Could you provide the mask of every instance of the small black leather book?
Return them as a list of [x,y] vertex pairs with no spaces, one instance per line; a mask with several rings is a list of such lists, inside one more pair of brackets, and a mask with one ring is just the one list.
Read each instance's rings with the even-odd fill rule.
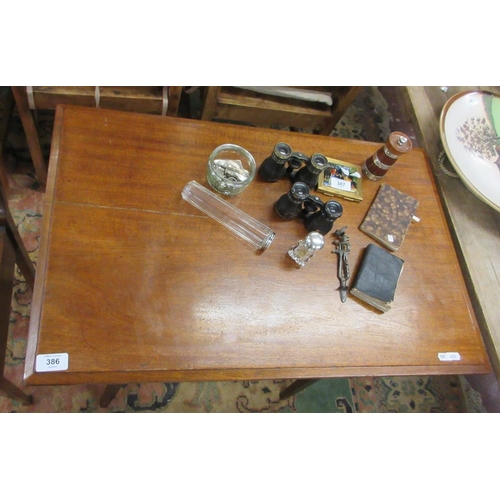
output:
[[352,294],[382,311],[387,312],[391,307],[394,300],[399,279],[401,275],[404,263],[402,259],[382,248],[374,244],[369,244],[364,251],[363,257],[350,290]]

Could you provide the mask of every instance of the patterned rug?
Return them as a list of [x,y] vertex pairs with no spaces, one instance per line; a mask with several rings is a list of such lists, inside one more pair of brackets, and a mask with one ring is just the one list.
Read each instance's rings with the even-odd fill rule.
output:
[[[340,413],[375,413],[484,412],[479,395],[460,376],[442,376],[438,377],[376,377],[323,379],[285,401],[279,401],[279,393],[293,381],[287,380],[187,383],[153,383],[124,385],[107,409],[99,408],[99,400],[105,385],[25,387],[25,392],[34,396],[34,404],[27,407],[0,395],[0,412],[41,412],[45,413],[106,412],[224,413],[237,412],[245,413],[260,412]],[[32,260],[37,262],[42,213],[43,192],[39,191],[20,122],[15,112],[7,136],[6,156],[10,190],[9,201],[12,213]],[[391,117],[387,110],[387,104],[375,86],[363,90],[339,123],[332,135],[381,142],[390,134]],[[22,388],[24,364],[32,294],[23,277],[16,271],[6,359],[5,377]],[[42,144],[47,155],[50,148],[53,113],[39,114]],[[0,120],[4,120],[4,102],[0,99]],[[0,98],[8,93],[8,88],[1,87]]]

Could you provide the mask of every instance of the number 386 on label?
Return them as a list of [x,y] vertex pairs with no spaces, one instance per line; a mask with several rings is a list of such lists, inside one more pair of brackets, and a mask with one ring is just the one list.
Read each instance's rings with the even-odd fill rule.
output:
[[55,354],[45,354],[37,355],[35,368],[37,372],[58,371],[64,371],[68,369],[69,362],[69,358],[68,353],[57,353]]

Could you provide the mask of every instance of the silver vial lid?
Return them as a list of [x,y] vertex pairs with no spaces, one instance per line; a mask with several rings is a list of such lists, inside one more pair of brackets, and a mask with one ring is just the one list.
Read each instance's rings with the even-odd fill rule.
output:
[[305,241],[306,245],[311,249],[315,251],[321,250],[324,246],[324,236],[319,233],[314,231],[312,232],[311,232],[306,236]]

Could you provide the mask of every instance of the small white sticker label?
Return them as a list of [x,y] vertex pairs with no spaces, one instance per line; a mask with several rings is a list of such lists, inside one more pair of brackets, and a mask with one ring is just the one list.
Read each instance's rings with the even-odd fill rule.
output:
[[37,372],[60,371],[64,371],[68,369],[69,361],[69,357],[68,353],[57,353],[53,354],[43,354],[37,355],[36,360],[35,368]]
[[394,236],[392,235],[387,235],[387,238],[389,242],[393,243],[394,241]]
[[335,177],[331,177],[330,182],[330,186],[337,189],[350,192],[352,188],[352,183],[349,181],[343,180]]
[[461,357],[459,353],[457,352],[448,352],[444,353],[438,353],[438,357],[440,361],[460,361]]

